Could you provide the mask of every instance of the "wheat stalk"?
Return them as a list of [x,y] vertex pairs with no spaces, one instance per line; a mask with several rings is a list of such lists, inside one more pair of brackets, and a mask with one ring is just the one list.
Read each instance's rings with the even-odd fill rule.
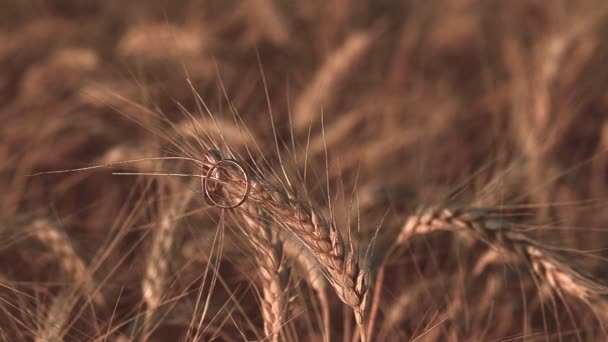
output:
[[146,317],[146,325],[149,319],[161,303],[164,294],[166,282],[169,275],[169,259],[170,261],[175,235],[175,222],[187,207],[194,194],[194,191],[186,191],[181,194],[170,204],[168,209],[162,215],[159,221],[158,227],[153,236],[147,263],[141,285],[143,299],[147,306]]
[[374,34],[367,32],[358,32],[350,35],[341,46],[336,49],[327,59],[315,75],[310,83],[296,101],[294,108],[293,123],[295,129],[299,132],[305,131],[310,126],[314,125],[319,119],[322,105],[327,105],[332,99],[337,88],[348,78],[350,70],[357,61],[359,61],[364,54],[369,48],[373,40]]
[[[345,251],[345,245],[339,231],[333,222],[329,223],[310,205],[306,205],[292,193],[286,189],[282,191],[271,186],[269,182],[257,178],[248,174],[236,175],[230,172],[222,172],[217,176],[223,185],[216,188],[214,193],[230,202],[242,197],[246,194],[243,205],[236,209],[247,211],[250,205],[256,205],[262,210],[283,229],[282,233],[291,235],[312,253],[323,269],[326,277],[343,303],[351,307],[361,331],[363,326],[365,309],[368,290],[367,285],[367,271],[359,265],[358,257],[352,244]],[[204,176],[222,160],[220,155],[216,152],[211,151],[205,155],[202,167]],[[245,191],[250,186],[250,192]],[[363,332],[361,337],[365,339]]]
[[83,287],[86,292],[96,304],[101,304],[104,302],[101,293],[95,289],[95,283],[91,274],[82,258],[76,252],[71,242],[68,237],[47,221],[40,219],[35,221],[31,225],[31,235],[42,243],[51,251],[58,261],[64,273],[71,276],[79,285]]
[[251,203],[244,203],[241,210],[239,212],[247,225],[247,228],[243,229],[244,233],[248,238],[255,251],[256,261],[259,270],[259,274],[262,281],[262,314],[264,321],[264,328],[266,336],[270,337],[271,342],[279,342],[280,331],[284,323],[287,310],[287,301],[288,297],[285,292],[287,287],[288,277],[288,271],[285,264],[282,243],[278,240],[278,236],[262,221],[261,217],[263,214]]
[[246,4],[242,8],[250,24],[250,29],[259,31],[257,33],[267,39],[271,42],[278,45],[283,45],[289,42],[290,35],[287,23],[284,18],[284,17],[276,7],[272,0],[254,0],[243,3]]
[[61,293],[52,299],[42,325],[36,333],[35,342],[62,341],[67,332],[66,329],[70,315],[71,310],[74,304],[73,292],[69,290]]
[[457,210],[442,209],[428,211],[420,215],[415,215],[408,218],[397,240],[397,244],[404,244],[416,235],[428,234],[437,231],[459,231],[466,235],[487,243],[501,255],[506,255],[505,261],[519,260],[530,264],[533,272],[551,288],[559,293],[564,293],[579,299],[588,304],[604,295],[608,294],[608,287],[598,282],[576,270],[558,256],[525,234],[514,230],[512,224],[506,221],[489,218],[490,210],[477,209]]
[[290,258],[295,260],[297,264],[304,274],[309,285],[315,292],[320,305],[322,322],[326,341],[330,341],[330,313],[329,302],[327,296],[327,282],[322,269],[318,261],[310,251],[291,236],[285,236],[284,249],[286,255]]
[[183,120],[173,125],[174,136],[181,139],[190,138],[200,138],[201,135],[205,136],[211,143],[225,142],[229,143],[232,148],[235,148],[243,146],[254,147],[256,141],[260,141],[258,137],[252,132],[240,127],[234,122],[218,117],[207,117],[199,116],[192,119]]

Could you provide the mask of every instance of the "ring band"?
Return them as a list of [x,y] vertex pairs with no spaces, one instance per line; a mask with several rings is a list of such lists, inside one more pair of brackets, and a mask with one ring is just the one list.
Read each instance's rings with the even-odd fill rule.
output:
[[[237,161],[233,159],[221,159],[212,165],[206,173],[202,180],[202,189],[204,193],[205,199],[212,205],[224,209],[233,209],[238,207],[242,205],[247,199],[250,193],[251,187],[251,181],[249,176],[242,165]],[[226,205],[218,203],[210,194],[209,187],[207,183],[211,176],[211,175],[222,163],[227,164],[235,165],[244,176],[246,183],[245,193],[243,195],[237,203],[233,205]]]

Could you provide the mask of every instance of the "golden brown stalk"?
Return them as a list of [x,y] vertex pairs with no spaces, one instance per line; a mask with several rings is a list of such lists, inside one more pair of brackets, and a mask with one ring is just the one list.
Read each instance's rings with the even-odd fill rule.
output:
[[292,237],[286,236],[284,243],[284,251],[287,256],[295,260],[297,263],[303,270],[307,280],[312,289],[318,292],[324,292],[327,287],[327,283],[321,267],[315,257],[297,241]]
[[78,285],[81,286],[96,304],[103,304],[103,297],[95,288],[95,283],[92,276],[83,260],[76,252],[68,237],[50,223],[44,220],[35,220],[31,226],[31,235],[43,244],[54,254],[65,274],[71,276]]
[[422,130],[420,127],[400,127],[399,132],[392,134],[386,134],[369,141],[360,141],[355,148],[357,153],[344,154],[336,165],[330,165],[330,177],[340,177],[360,167],[373,167],[381,163],[392,155],[400,153],[404,149],[410,147],[421,139],[426,139],[436,135],[443,131],[450,122],[446,118],[448,113],[432,120],[432,124],[424,125]]
[[182,120],[173,127],[176,137],[185,138],[196,137],[200,138],[201,135],[207,135],[210,140],[214,140],[215,143],[226,142],[233,148],[237,148],[241,146],[255,147],[255,141],[260,141],[253,132],[248,131],[231,121],[220,118],[209,118],[200,116],[190,120]]
[[175,236],[175,221],[183,214],[194,194],[194,191],[185,191],[173,202],[159,220],[158,228],[153,237],[144,276],[142,280],[142,293],[143,299],[147,306],[147,317],[149,318],[161,303],[164,294],[166,282],[169,275],[169,264]]
[[327,282],[322,269],[319,263],[309,250],[293,238],[289,236],[285,236],[284,245],[284,251],[287,256],[295,260],[297,264],[303,272],[309,285],[315,291],[321,309],[322,323],[324,331],[325,340],[327,341],[331,340],[330,333],[330,313],[329,302],[327,296]]
[[73,307],[74,299],[72,296],[73,292],[68,290],[67,292],[61,293],[51,300],[52,301],[45,315],[43,324],[36,333],[35,342],[62,341],[66,333],[66,326],[70,317],[70,313]]
[[560,293],[565,293],[580,299],[589,304],[593,301],[608,293],[608,288],[602,284],[587,276],[575,270],[572,266],[567,264],[567,262],[560,260],[559,256],[553,255],[547,251],[535,246],[526,246],[527,255],[536,274],[547,281],[551,287]]
[[[208,42],[208,37],[204,31],[197,28],[153,23],[133,26],[125,33],[118,43],[117,48],[117,53],[123,57],[132,57],[147,61],[164,61],[176,58],[201,58],[202,53]],[[150,39],[154,39],[155,43],[150,45]]]
[[[582,55],[575,60],[572,51],[583,50],[578,48],[577,44],[593,40],[591,31],[605,14],[606,9],[602,8],[592,15],[586,16],[574,15],[564,22],[550,34],[542,38],[533,47],[531,57],[525,54],[526,49],[523,43],[518,44],[513,41],[507,41],[507,66],[512,77],[512,98],[514,119],[512,120],[514,135],[521,151],[528,161],[531,200],[537,203],[551,203],[550,193],[544,188],[538,186],[546,183],[547,175],[557,177],[550,174],[555,166],[559,168],[555,155],[555,150],[563,138],[576,122],[578,108],[580,105],[577,100],[575,105],[570,101],[562,99],[564,95],[561,91],[560,87],[565,75],[564,70],[570,68],[579,69],[585,64],[587,56]],[[550,206],[538,208],[538,216],[544,219],[548,218]],[[590,56],[590,51],[582,53]],[[557,99],[563,100],[558,104]],[[580,65],[571,64],[575,62]]]
[[246,235],[254,248],[260,277],[262,281],[262,303],[261,308],[264,321],[264,330],[267,337],[274,342],[279,342],[281,328],[285,324],[287,311],[288,296],[285,292],[287,287],[288,277],[288,271],[286,268],[282,244],[279,240],[277,234],[271,230],[267,225],[262,222],[261,215],[254,204],[249,202],[242,205],[240,212],[241,216],[247,224],[247,228],[242,229],[245,235]]
[[590,304],[592,300],[599,299],[603,295],[608,294],[608,287],[579,272],[541,245],[523,233],[515,231],[509,222],[489,218],[490,211],[477,209],[455,210],[444,209],[435,211],[429,211],[420,215],[409,217],[398,239],[398,244],[403,244],[416,235],[428,234],[437,231],[459,231],[466,235],[487,243],[499,253],[506,256],[505,262],[516,260],[525,262],[532,266],[532,271],[552,289],[560,293],[566,294]]
[[306,206],[292,197],[281,199],[257,182],[254,187],[251,200],[258,196],[265,209],[269,211],[272,217],[295,235],[300,242],[310,250],[323,268],[329,281],[342,301],[353,308],[358,324],[362,324],[365,307],[365,299],[367,292],[366,279],[366,271],[360,268],[353,246],[345,254],[345,247],[337,227],[332,223],[328,223],[311,207]]
[[[552,111],[552,105],[551,101],[553,86],[568,45],[566,35],[561,34],[548,38],[542,49],[539,49],[539,65],[534,68],[536,72],[532,75],[532,80],[528,80],[530,74],[526,71],[521,47],[511,46],[513,56],[518,56],[510,64],[511,71],[514,75],[513,88],[513,105],[515,118],[513,122],[514,133],[521,150],[529,159],[528,165],[530,173],[528,178],[530,181],[531,195],[535,203],[550,203],[550,194],[544,189],[538,189],[538,184],[543,184],[547,174],[546,165],[551,164],[550,151],[556,142],[555,130],[559,128],[551,117]],[[549,207],[540,209],[538,214],[542,218],[547,218]],[[516,77],[525,77],[520,80]]]
[[511,254],[504,253],[499,251],[495,249],[487,249],[478,259],[473,269],[473,275],[478,276],[482,274],[487,267],[493,264],[509,264],[516,263],[520,260],[518,257]]
[[353,66],[363,55],[368,49],[373,39],[373,34],[369,32],[360,32],[351,34],[342,45],[333,52],[318,71],[308,86],[298,98],[294,108],[293,122],[295,130],[301,132],[306,130],[320,119],[321,109],[322,105],[327,105],[332,99],[337,88],[347,79],[350,70]]
[[81,48],[65,48],[55,52],[46,60],[28,68],[19,85],[19,100],[29,104],[41,104],[48,105],[65,94],[68,94],[79,88],[87,77],[93,73],[98,67],[100,63],[100,58],[94,50]]
[[[352,243],[346,251],[341,235],[334,223],[328,223],[314,208],[297,199],[294,194],[286,190],[278,190],[265,181],[256,178],[248,174],[225,172],[213,176],[216,185],[221,182],[221,186],[215,186],[213,190],[214,196],[220,197],[229,202],[241,198],[246,194],[244,201],[248,205],[243,205],[236,210],[241,210],[248,207],[251,203],[256,205],[282,228],[285,234],[291,235],[312,253],[323,269],[326,277],[342,301],[352,308],[359,327],[363,327],[367,292],[367,270],[360,268],[357,254]],[[206,155],[203,167],[203,175],[207,174],[210,168],[214,165],[217,171],[217,163],[222,160],[218,153],[211,152]],[[250,190],[248,195],[246,190],[249,184]]]
[[244,3],[243,9],[250,24],[250,29],[257,32],[252,35],[258,35],[268,39],[271,42],[277,45],[283,45],[289,42],[290,35],[287,24],[283,16],[273,3],[273,0],[254,0],[245,2]]

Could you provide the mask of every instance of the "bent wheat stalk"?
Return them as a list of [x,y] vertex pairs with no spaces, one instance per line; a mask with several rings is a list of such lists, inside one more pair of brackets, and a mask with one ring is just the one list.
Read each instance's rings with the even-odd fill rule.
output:
[[506,261],[516,260],[525,262],[530,265],[532,270],[545,284],[557,292],[566,294],[579,299],[592,307],[591,303],[601,298],[608,293],[608,287],[594,280],[590,277],[576,270],[554,253],[522,232],[516,232],[510,222],[490,218],[491,210],[475,209],[467,209],[455,210],[444,209],[440,210],[432,210],[419,215],[412,216],[408,218],[397,240],[397,244],[403,244],[416,235],[427,234],[437,231],[459,231],[468,236],[483,241],[502,255],[507,255]]
[[[367,271],[361,267],[353,244],[349,242],[349,248],[345,251],[345,245],[337,228],[333,222],[329,223],[311,206],[298,199],[293,193],[286,190],[281,191],[271,186],[269,182],[250,175],[243,169],[236,173],[217,166],[223,160],[219,152],[209,151],[202,162],[203,176],[203,188],[208,195],[233,204],[225,207],[247,212],[252,206],[256,206],[281,227],[281,234],[291,235],[312,253],[323,269],[326,277],[334,289],[339,298],[353,310],[363,341],[365,337],[363,328],[368,289],[367,284]],[[208,184],[212,178],[214,184],[211,190]]]
[[99,305],[103,304],[104,300],[102,294],[96,289],[94,280],[87,266],[81,257],[76,252],[70,239],[62,232],[49,222],[45,220],[40,219],[35,221],[31,225],[31,235],[45,246],[54,254],[65,274],[71,276],[78,285],[82,287],[95,303]]

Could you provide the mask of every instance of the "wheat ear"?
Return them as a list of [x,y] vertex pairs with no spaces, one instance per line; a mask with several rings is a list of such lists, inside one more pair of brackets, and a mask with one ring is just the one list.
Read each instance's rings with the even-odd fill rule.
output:
[[146,319],[146,325],[154,312],[160,305],[164,294],[166,282],[169,275],[169,264],[175,236],[175,222],[187,207],[194,194],[194,191],[187,191],[181,194],[170,205],[166,212],[162,214],[157,229],[154,233],[145,271],[141,284],[142,290],[142,297],[147,306]]
[[67,332],[66,329],[74,303],[73,292],[69,290],[60,293],[55,297],[52,300],[44,318],[44,322],[36,333],[34,341],[37,342],[62,341]]
[[[224,186],[215,187],[213,195],[221,197],[232,203],[235,198],[242,198],[243,203],[249,203],[234,209],[241,210],[248,207],[250,203],[256,205],[281,227],[283,234],[291,235],[312,253],[323,269],[326,277],[342,301],[353,309],[357,323],[362,332],[367,294],[367,273],[365,269],[360,267],[357,254],[351,242],[347,251],[339,231],[334,223],[327,223],[319,213],[310,205],[305,205],[303,201],[298,200],[295,195],[286,189],[282,191],[271,186],[267,181],[256,178],[242,170],[245,174],[241,173],[221,172],[218,176],[217,184],[221,182]],[[220,155],[216,152],[210,151],[205,157],[202,167],[205,175],[212,169],[217,170],[217,166],[222,160]],[[366,334],[361,334],[363,340]]]
[[310,126],[312,126],[319,121],[322,105],[327,105],[335,94],[337,88],[339,88],[350,75],[349,71],[361,58],[369,49],[373,41],[375,34],[370,32],[358,32],[352,34],[345,40],[343,44],[332,53],[318,70],[308,86],[304,89],[302,95],[299,96],[294,107],[294,128],[299,132],[305,131]]
[[287,312],[288,296],[285,292],[287,287],[288,279],[288,270],[286,267],[282,244],[279,240],[277,234],[270,229],[267,224],[264,224],[263,215],[252,203],[244,203],[240,212],[241,216],[248,226],[243,230],[254,248],[260,277],[262,282],[262,305],[261,305],[265,334],[274,342],[279,342],[280,331],[285,321],[285,317]]
[[455,210],[443,209],[429,211],[422,214],[409,217],[397,240],[399,244],[404,244],[415,235],[426,234],[438,231],[460,231],[464,234],[487,243],[498,252],[509,256],[505,260],[509,261],[514,259],[528,263],[531,267],[533,272],[547,285],[559,293],[564,293],[590,304],[591,300],[599,299],[604,295],[608,294],[608,287],[598,282],[576,270],[557,255],[525,234],[514,230],[512,224],[506,221],[490,218],[491,210],[477,209],[467,209]]
[[53,225],[47,221],[41,219],[34,221],[31,225],[31,235],[43,244],[54,254],[65,274],[70,275],[86,292],[96,304],[101,304],[104,302],[101,293],[95,289],[95,283],[91,274],[82,258],[76,252],[71,242],[68,237]]

